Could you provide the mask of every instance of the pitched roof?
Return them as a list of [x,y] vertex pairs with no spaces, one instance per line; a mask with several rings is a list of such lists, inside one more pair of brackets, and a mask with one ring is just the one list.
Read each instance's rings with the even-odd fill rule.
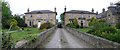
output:
[[107,11],[103,12],[105,13],[101,13],[96,16],[97,19],[98,17],[98,19],[107,17]]
[[[108,11],[109,9],[114,15],[119,14],[120,13],[120,7],[118,6],[109,6],[108,9],[109,7]],[[118,12],[119,12],[119,13],[118,13]]]
[[120,1],[119,0],[116,4],[115,2],[115,5],[120,5]]
[[72,11],[68,11],[64,13],[73,13],[84,14],[97,14],[92,12],[81,10],[70,10]]
[[57,13],[49,10],[34,10],[36,11],[32,11],[24,14],[37,14],[48,13]]

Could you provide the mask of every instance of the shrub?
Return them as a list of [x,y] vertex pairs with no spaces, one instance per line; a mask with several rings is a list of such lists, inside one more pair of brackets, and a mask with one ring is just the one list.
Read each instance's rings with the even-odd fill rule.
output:
[[38,25],[34,25],[32,26],[36,28],[37,26]]
[[48,22],[46,23],[41,24],[40,29],[48,29],[54,26],[54,25]]
[[111,26],[106,28],[105,27],[104,32],[106,31],[108,33],[116,33],[117,31],[118,30],[114,27]]
[[79,26],[78,22],[76,18],[74,18],[70,24],[69,22],[66,26],[73,28],[79,28]]
[[120,29],[120,23],[117,23],[116,26],[117,29]]
[[3,32],[2,35],[2,46],[1,44],[2,48],[13,48],[14,47],[13,44],[14,46],[12,35],[11,37],[11,33],[8,34],[8,33]]
[[114,41],[120,43],[120,37],[119,39],[120,34],[118,33],[112,33],[108,35],[107,36],[106,38],[112,41]]
[[22,24],[22,27],[27,27],[27,24]]

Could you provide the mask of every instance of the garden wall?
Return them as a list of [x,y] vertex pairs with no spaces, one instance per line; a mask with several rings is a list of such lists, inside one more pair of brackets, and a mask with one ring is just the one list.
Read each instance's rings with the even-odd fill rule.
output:
[[35,48],[41,45],[43,45],[46,40],[49,36],[53,34],[56,29],[56,25],[55,27],[49,29],[43,32],[41,32],[37,39],[36,38],[35,42],[29,41],[25,43],[18,47],[14,47],[17,48]]
[[[68,32],[72,32],[70,33],[72,34],[80,39],[84,40],[85,42],[95,47],[100,48],[120,48],[120,44],[115,42],[110,41],[103,38],[92,35],[88,33],[82,33],[72,28],[66,27],[65,27]],[[117,39],[116,38],[116,40],[117,40]]]

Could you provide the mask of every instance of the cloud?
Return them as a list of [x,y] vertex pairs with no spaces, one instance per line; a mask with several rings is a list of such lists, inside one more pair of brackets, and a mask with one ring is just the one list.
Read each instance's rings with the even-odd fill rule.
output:
[[58,14],[57,18],[59,18],[59,16],[63,11],[64,13],[64,8],[65,4],[67,7],[67,11],[72,10],[84,10],[91,11],[92,8],[94,8],[96,12],[97,11],[102,12],[102,8],[106,8],[107,10],[107,8],[110,4],[110,2],[115,2],[115,0],[6,0],[9,2],[11,9],[14,15],[15,14],[17,13],[18,14],[22,14],[28,11],[27,10],[29,7],[30,9],[30,11],[37,10],[50,10],[54,11],[54,7],[58,8],[57,9]]

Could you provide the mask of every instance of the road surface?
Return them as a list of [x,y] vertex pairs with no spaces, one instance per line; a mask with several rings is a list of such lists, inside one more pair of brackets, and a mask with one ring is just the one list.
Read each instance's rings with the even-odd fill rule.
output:
[[90,45],[83,41],[84,40],[79,39],[70,33],[66,31],[66,30],[62,28],[58,28],[55,32],[54,35],[53,35],[50,37],[49,42],[46,43],[44,47],[45,48],[92,48],[94,47]]

